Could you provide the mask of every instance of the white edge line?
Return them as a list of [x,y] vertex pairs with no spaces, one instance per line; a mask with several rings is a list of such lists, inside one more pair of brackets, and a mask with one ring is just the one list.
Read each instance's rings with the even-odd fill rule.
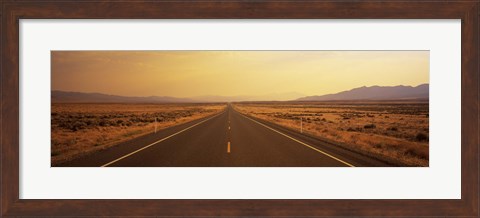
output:
[[238,114],[240,114],[246,118],[251,120],[265,127],[282,135],[290,139],[299,143],[312,149],[327,156],[344,164],[350,167],[355,167],[355,166],[334,156],[327,153],[323,151],[305,143],[299,140],[285,134],[270,127],[253,119],[246,116],[240,113]]
[[181,133],[198,125],[207,121],[224,113],[225,112],[222,112],[207,119],[188,127],[180,131],[161,139],[146,146],[132,152],[114,160],[103,165],[100,167],[105,167],[110,165],[132,155],[141,151],[156,144],[174,136]]

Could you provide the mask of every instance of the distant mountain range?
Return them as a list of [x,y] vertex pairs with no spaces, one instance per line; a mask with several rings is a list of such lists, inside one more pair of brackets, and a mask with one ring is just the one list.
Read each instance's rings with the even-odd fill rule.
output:
[[308,96],[296,99],[296,101],[326,101],[349,100],[406,100],[425,99],[429,99],[429,84],[423,84],[415,87],[402,85],[398,86],[375,86],[367,87],[365,86],[337,93],[318,96]]
[[116,95],[111,95],[99,93],[89,93],[75,92],[55,91],[55,90],[51,92],[51,99],[52,103],[161,103],[165,102],[176,103],[180,103],[193,102],[193,100],[185,98],[179,98],[164,96],[135,97],[120,96]]
[[361,87],[350,90],[337,93],[318,96],[305,96],[299,93],[292,92],[253,96],[219,96],[215,95],[199,96],[188,98],[181,98],[165,96],[131,97],[125,96],[111,95],[99,93],[89,93],[61,91],[55,90],[51,92],[51,97],[52,103],[188,103],[211,102],[228,102],[251,101],[330,101],[353,100],[404,100],[429,99],[429,84],[423,84],[415,87],[409,86],[381,86]]
[[165,96],[134,97],[130,97],[97,93],[70,92],[54,90],[51,94],[52,103],[186,103],[209,102],[224,102],[247,101],[282,101],[296,99],[305,96],[301,94],[292,92],[290,93],[277,93],[265,95],[251,96],[241,95],[243,96],[219,96],[215,95],[199,96],[188,98],[180,98]]

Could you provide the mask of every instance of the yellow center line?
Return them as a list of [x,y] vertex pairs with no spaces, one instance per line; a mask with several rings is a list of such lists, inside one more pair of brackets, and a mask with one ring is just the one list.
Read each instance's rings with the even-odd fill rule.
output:
[[230,142],[228,142],[227,149],[227,153],[230,153]]
[[327,156],[344,164],[351,167],[355,167],[355,166],[334,156],[314,147],[303,142],[299,140],[285,134],[270,127],[266,125],[248,117],[242,114],[240,114],[246,118],[251,120],[267,128],[284,136],[307,147],[312,149]]
[[110,165],[116,162],[132,155],[139,152],[156,144],[165,140],[181,133],[196,126],[222,114],[224,113],[220,113],[218,114],[213,116],[207,119],[193,125],[182,130],[171,135],[161,139],[146,146],[132,152],[114,160],[103,165],[100,167],[105,167]]

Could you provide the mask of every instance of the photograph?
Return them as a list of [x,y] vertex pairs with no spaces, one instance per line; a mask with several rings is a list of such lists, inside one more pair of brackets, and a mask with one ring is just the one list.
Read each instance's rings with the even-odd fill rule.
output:
[[218,50],[89,51],[52,50],[51,57],[51,167],[429,167],[429,82],[430,50]]

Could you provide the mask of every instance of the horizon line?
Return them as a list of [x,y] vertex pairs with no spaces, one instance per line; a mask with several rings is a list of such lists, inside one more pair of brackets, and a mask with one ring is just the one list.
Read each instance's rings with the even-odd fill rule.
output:
[[[184,97],[179,97],[171,95],[155,95],[133,96],[129,96],[118,94],[113,94],[101,92],[91,91],[78,91],[64,90],[52,89],[51,92],[57,91],[62,92],[78,93],[89,94],[100,94],[112,96],[127,97],[138,97],[142,98],[153,97],[169,97],[174,98],[185,99],[211,96],[216,97],[255,97],[265,95],[281,94],[290,93],[294,93],[299,94],[304,96],[302,97],[314,96],[320,96],[327,95],[336,94],[347,91],[350,91],[354,89],[366,87],[366,88],[375,87],[397,87],[401,86],[410,87],[414,88],[423,85],[429,85],[429,83],[423,83],[415,86],[411,85],[403,85],[383,86],[379,85],[365,86],[361,86],[341,91],[334,93],[321,94],[319,95],[318,94],[308,95],[298,92],[295,91],[279,93],[273,93],[253,95],[242,94],[234,95],[227,95],[207,94],[194,96]],[[274,101],[290,101],[288,100],[271,100]]]

